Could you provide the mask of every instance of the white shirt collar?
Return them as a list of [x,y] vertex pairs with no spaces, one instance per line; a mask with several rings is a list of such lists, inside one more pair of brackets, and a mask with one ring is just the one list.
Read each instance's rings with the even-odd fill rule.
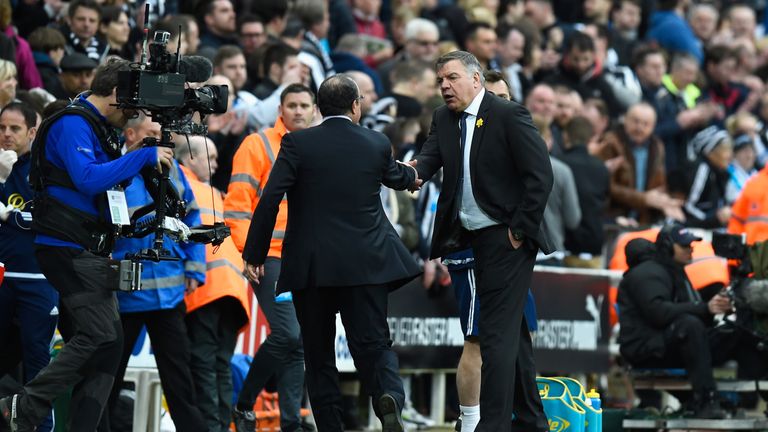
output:
[[352,123],[352,119],[348,116],[344,115],[334,115],[332,116],[328,116],[323,118],[322,122],[324,122],[330,119],[337,118],[343,118],[348,120]]
[[479,109],[485,94],[485,89],[481,87],[481,91],[477,94],[473,100],[469,105],[464,111],[465,112],[471,115],[476,116],[478,115]]

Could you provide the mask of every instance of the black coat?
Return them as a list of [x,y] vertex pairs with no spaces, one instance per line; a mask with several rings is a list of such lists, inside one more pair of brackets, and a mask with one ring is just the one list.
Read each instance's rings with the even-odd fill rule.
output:
[[[479,109],[478,120],[483,120],[480,126],[476,126],[473,136],[470,158],[473,192],[478,205],[487,215],[514,230],[520,230],[530,242],[524,243],[539,248],[547,254],[555,250],[542,226],[543,212],[553,184],[553,174],[546,146],[526,109],[517,103],[508,101],[486,92]],[[428,137],[416,159],[420,178],[427,181],[443,166],[444,171],[442,189],[438,202],[431,251],[431,258],[441,257],[466,248],[470,245],[463,238],[456,210],[456,199],[462,167],[459,125],[460,114],[455,113],[444,105],[435,111]]]
[[580,145],[566,150],[560,158],[572,171],[577,189],[582,217],[579,226],[573,230],[566,230],[565,243],[565,248],[573,254],[588,253],[594,255],[601,255],[604,237],[603,226],[603,217],[609,196],[610,180],[610,174],[602,161],[587,152],[586,146]]
[[620,333],[618,339],[621,354],[630,362],[640,362],[654,357],[661,358],[665,352],[664,331],[675,319],[684,314],[691,314],[701,318],[706,323],[711,323],[712,316],[708,310],[708,306],[694,295],[683,267],[675,264],[667,257],[656,251],[654,244],[644,239],[635,239],[627,244],[626,253],[629,269],[624,275],[618,289],[617,303],[619,308]]
[[279,292],[300,290],[310,287],[338,287],[389,284],[394,289],[419,274],[418,266],[402,242],[383,211],[379,193],[382,185],[401,191],[414,183],[415,170],[394,162],[390,142],[384,135],[359,126],[343,118],[332,118],[315,127],[285,135],[268,181],[253,215],[243,254],[244,260],[255,265],[265,263],[279,204],[287,192],[288,202],[288,221],[283,246],[281,270],[277,286]]

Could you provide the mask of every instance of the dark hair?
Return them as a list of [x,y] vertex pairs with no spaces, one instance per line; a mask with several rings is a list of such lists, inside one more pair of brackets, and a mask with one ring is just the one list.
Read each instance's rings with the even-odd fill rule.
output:
[[262,62],[262,71],[265,77],[268,73],[272,64],[277,64],[283,66],[288,58],[293,56],[297,56],[299,53],[296,49],[282,42],[277,42],[266,47],[263,53]]
[[540,46],[541,42],[541,33],[534,23],[527,18],[523,17],[516,22],[515,27],[525,36],[525,42],[523,50],[523,56],[519,63],[523,66],[528,66],[533,60],[533,51],[535,47]]
[[606,103],[603,99],[595,97],[591,97],[584,101],[584,105],[592,105],[597,111],[601,117],[605,118],[609,117],[609,113],[608,108]]
[[477,34],[480,29],[485,29],[489,30],[494,31],[493,27],[487,23],[483,22],[471,22],[466,26],[465,30],[465,34],[464,41],[475,38]]
[[706,56],[705,65],[713,64],[719,64],[726,60],[730,59],[734,59],[738,61],[738,57],[736,51],[727,46],[723,45],[717,45],[713,46],[706,50]]
[[68,16],[70,19],[74,18],[77,9],[81,7],[93,10],[95,10],[100,18],[102,14],[102,9],[100,5],[94,0],[75,0],[70,3],[68,10]]
[[665,52],[660,48],[654,44],[641,44],[633,51],[632,56],[631,65],[634,70],[644,64],[648,57],[652,55],[662,55],[666,59]]
[[71,103],[67,100],[62,99],[58,99],[48,104],[42,111],[42,116],[43,120],[47,119],[57,112],[67,107]]
[[29,34],[27,39],[32,50],[45,53],[61,48],[64,48],[66,44],[66,40],[63,34],[57,29],[50,27],[39,27]]
[[338,115],[344,115],[350,113],[354,102],[359,99],[359,91],[357,85],[353,79],[345,74],[341,73],[333,76],[325,80],[320,86],[317,96],[317,103],[320,111],[323,117]]
[[118,72],[130,70],[130,62],[126,60],[116,57],[110,57],[96,69],[94,77],[91,86],[91,93],[97,96],[107,97],[111,95],[118,83]]
[[308,29],[317,24],[322,23],[326,9],[323,0],[299,0],[294,5],[291,12],[301,21],[305,29]]
[[576,116],[569,121],[565,128],[565,132],[569,139],[570,146],[583,146],[589,141],[594,133],[594,129],[591,123],[587,118],[580,116]]
[[420,80],[424,77],[424,73],[430,68],[429,64],[416,60],[411,60],[407,61],[402,61],[397,63],[390,73],[390,79],[392,83],[407,82],[414,80]]
[[624,4],[629,3],[633,5],[634,5],[642,10],[642,0],[614,0],[613,5],[613,11],[615,11],[620,10],[623,6]]
[[239,55],[244,55],[242,50],[239,46],[233,45],[222,45],[216,52],[213,62],[214,67],[220,67],[224,61]]
[[587,24],[593,26],[594,26],[596,30],[596,35],[598,39],[600,39],[605,40],[610,42],[611,38],[610,32],[608,28],[605,24],[595,23],[590,23],[592,24]]
[[313,91],[308,87],[302,84],[295,83],[287,86],[282,92],[280,96],[280,103],[282,104],[287,96],[287,95],[291,94],[308,93],[311,97],[313,104],[315,101],[315,95]]
[[37,113],[31,108],[25,104],[20,102],[12,102],[4,107],[0,112],[0,116],[7,111],[15,111],[20,113],[24,118],[24,122],[28,129],[35,127],[37,120]]
[[242,32],[242,26],[246,24],[253,23],[257,23],[264,24],[264,20],[261,16],[253,14],[247,13],[246,14],[239,16],[237,20],[237,32],[240,33]]
[[573,31],[564,43],[563,53],[569,53],[575,49],[582,52],[587,51],[595,52],[595,47],[594,42],[591,36],[579,31]]
[[296,38],[303,34],[305,30],[304,24],[302,22],[299,18],[292,14],[289,14],[285,21],[285,26],[283,30],[280,35],[281,37],[290,38]]
[[503,82],[506,86],[507,90],[511,92],[511,88],[510,85],[502,73],[496,70],[487,70],[483,74],[486,82],[489,83]]
[[256,14],[264,18],[264,23],[270,23],[273,19],[285,17],[288,11],[288,0],[258,0],[260,1],[253,2],[251,6],[251,12]]
[[675,9],[678,5],[680,1],[681,0],[656,0],[656,6],[657,10],[666,11]]
[[158,31],[164,31],[170,33],[170,39],[174,39],[179,37],[179,25],[181,25],[183,31],[185,27],[175,15],[166,19],[160,20],[157,21],[154,26],[151,35]]
[[128,18],[128,13],[121,8],[117,6],[105,6],[102,10],[100,24],[107,25],[115,21],[119,21],[120,15],[125,14]]

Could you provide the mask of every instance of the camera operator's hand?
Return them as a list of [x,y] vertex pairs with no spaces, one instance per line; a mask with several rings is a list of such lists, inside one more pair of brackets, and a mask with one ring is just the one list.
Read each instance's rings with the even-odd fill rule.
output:
[[191,278],[187,277],[186,279],[185,277],[185,290],[187,295],[191,294],[198,288],[200,284],[198,280]]
[[173,155],[173,150],[167,147],[157,147],[158,169],[160,171],[162,171],[162,166],[164,165],[170,169],[172,167]]
[[727,295],[722,294],[718,293],[718,294],[712,297],[708,303],[708,309],[711,314],[716,315],[724,313],[729,312],[732,308],[731,302]]
[[243,273],[246,278],[250,281],[255,284],[259,284],[261,279],[264,275],[264,265],[255,266],[249,263],[245,262],[244,265],[244,269]]

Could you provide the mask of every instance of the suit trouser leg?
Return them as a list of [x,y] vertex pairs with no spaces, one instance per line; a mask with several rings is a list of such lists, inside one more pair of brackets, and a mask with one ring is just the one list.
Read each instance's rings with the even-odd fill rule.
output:
[[271,332],[258,349],[245,380],[237,402],[240,407],[250,409],[271,376],[277,374],[278,381],[279,403],[281,415],[281,429],[292,431],[300,427],[300,416],[301,398],[303,394],[304,366],[304,354],[296,311],[291,301],[275,299],[275,287],[280,271],[280,259],[268,258],[265,263],[265,274],[261,283],[253,286],[259,304],[270,326]]
[[308,288],[308,289],[293,292],[293,302],[301,328],[305,357],[306,381],[315,421],[319,432],[343,432],[341,391],[339,385],[334,342],[336,332],[335,327],[338,295],[335,289]]
[[30,423],[36,424],[49,413],[53,400],[73,386],[71,409],[76,415],[70,419],[69,431],[94,431],[99,423],[111,389],[122,348],[122,333],[115,295],[106,284],[107,258],[97,257],[87,252],[68,248],[45,248],[37,249],[36,256],[43,272],[60,295],[60,307],[66,314],[71,323],[72,335],[54,360],[25,386],[25,392],[20,402],[21,412]]
[[[535,253],[530,245],[524,244],[516,250],[511,246],[506,227],[495,227],[473,234],[472,245],[475,258],[477,289],[480,300],[479,335],[482,359],[480,404],[481,410],[481,419],[476,432],[497,432],[510,430],[515,401],[516,368],[528,376],[518,377],[529,386],[532,379],[535,383],[535,370],[532,360],[521,368],[516,367],[521,341],[521,332],[526,330],[523,315],[525,301],[532,276]],[[540,407],[540,402],[527,402],[523,406]],[[532,396],[529,392],[520,392],[538,399],[538,393]]]
[[536,381],[536,371],[533,354],[532,341],[527,321],[524,317],[521,327],[519,352],[515,366],[514,408],[515,419],[512,430],[521,432],[536,431],[544,431],[549,429],[548,420],[543,410],[543,406],[540,398]]
[[[233,387],[231,365],[231,360],[236,348],[239,329],[245,322],[240,318],[244,315],[239,301],[231,296],[218,301],[224,303],[224,312],[221,317],[218,334],[219,348],[216,354],[216,370],[217,386],[219,397],[219,409],[220,431],[228,432],[231,418]],[[302,357],[302,369],[303,367],[303,355]]]
[[402,381],[399,374],[399,364],[397,356],[391,348],[392,342],[387,321],[388,298],[389,290],[387,286],[381,285],[361,287],[339,288],[339,299],[341,318],[344,325],[351,354],[362,381],[371,392],[375,408],[377,400],[385,393],[391,395],[398,404],[398,408],[402,409],[405,401],[405,396]]

